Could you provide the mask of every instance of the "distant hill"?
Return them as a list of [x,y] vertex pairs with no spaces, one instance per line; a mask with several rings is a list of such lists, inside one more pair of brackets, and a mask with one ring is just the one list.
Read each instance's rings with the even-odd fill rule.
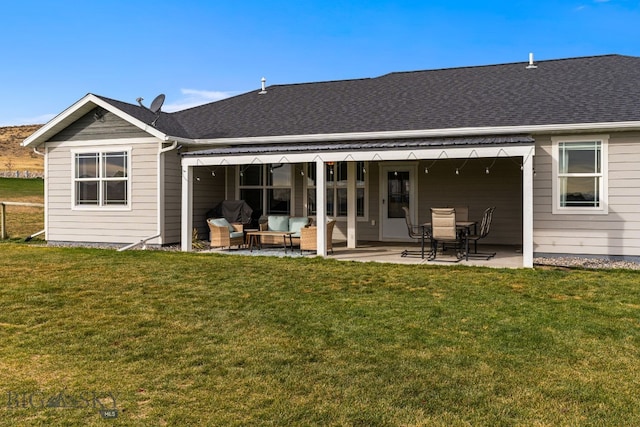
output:
[[43,125],[26,125],[22,126],[0,127],[0,172],[13,172],[17,171],[42,172],[44,169],[44,164],[43,157],[34,153],[32,148],[26,148],[21,146],[22,142]]

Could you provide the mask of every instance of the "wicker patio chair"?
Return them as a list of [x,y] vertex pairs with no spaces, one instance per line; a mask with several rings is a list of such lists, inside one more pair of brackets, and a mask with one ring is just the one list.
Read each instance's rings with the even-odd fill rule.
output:
[[[300,251],[317,251],[317,226],[312,226],[308,227],[300,229]],[[336,222],[335,218],[327,222],[326,227],[326,241],[327,251],[333,252],[332,244],[332,240],[333,230]]]
[[231,248],[231,246],[238,245],[239,248],[245,244],[245,239],[242,224],[231,224],[224,218],[210,218],[206,220],[210,230],[210,247],[226,247]]

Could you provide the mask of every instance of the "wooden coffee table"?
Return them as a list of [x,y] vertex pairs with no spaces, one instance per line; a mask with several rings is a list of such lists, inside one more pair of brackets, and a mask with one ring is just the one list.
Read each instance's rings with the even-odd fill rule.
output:
[[261,246],[260,236],[282,236],[283,240],[285,255],[287,252],[287,236],[289,239],[289,247],[293,248],[292,241],[292,235],[295,232],[287,231],[247,231],[246,236],[249,240],[249,246],[250,252],[252,252],[254,244],[261,250],[262,244]]

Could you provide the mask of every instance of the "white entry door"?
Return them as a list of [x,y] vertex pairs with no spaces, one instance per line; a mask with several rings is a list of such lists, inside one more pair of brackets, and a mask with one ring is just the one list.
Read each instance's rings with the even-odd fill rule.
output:
[[415,197],[416,191],[415,187],[416,165],[407,165],[406,163],[402,165],[397,165],[389,164],[382,166],[381,181],[381,193],[380,198],[381,202],[381,210],[380,214],[381,222],[381,239],[384,241],[405,241],[410,240],[406,225],[404,212],[402,207],[408,207],[411,214],[412,219],[416,217],[415,206]]

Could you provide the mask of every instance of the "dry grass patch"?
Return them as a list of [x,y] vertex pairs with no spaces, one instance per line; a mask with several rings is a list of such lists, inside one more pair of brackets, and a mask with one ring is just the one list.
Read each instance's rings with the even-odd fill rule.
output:
[[39,129],[42,125],[27,125],[23,126],[0,127],[0,170],[9,171],[29,171],[42,172],[44,169],[44,164],[43,157],[33,152],[32,148],[23,147],[21,144],[25,139]]

